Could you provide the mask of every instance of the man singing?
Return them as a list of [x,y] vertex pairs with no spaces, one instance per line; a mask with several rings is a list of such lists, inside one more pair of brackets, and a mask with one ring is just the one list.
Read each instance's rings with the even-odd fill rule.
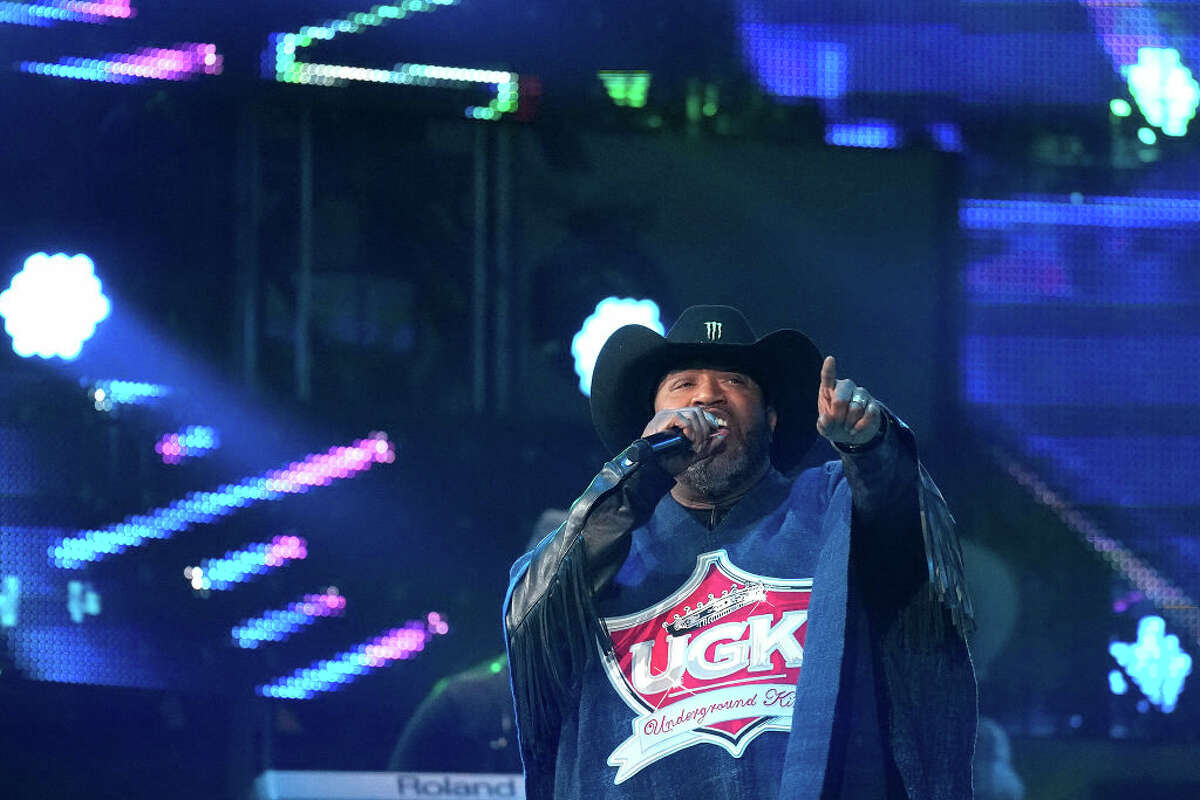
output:
[[[972,617],[952,518],[941,495],[920,464],[912,432],[864,388],[837,376],[835,362],[797,330],[781,330],[757,339],[740,311],[726,306],[696,306],[686,310],[665,338],[642,326],[625,326],[606,341],[593,372],[591,410],[598,434],[614,456],[572,506],[566,522],[515,564],[504,613],[520,744],[530,799],[659,798],[962,800],[971,797],[971,758],[976,722],[975,682],[963,634]],[[818,434],[832,443],[841,459],[797,473],[796,469]]]

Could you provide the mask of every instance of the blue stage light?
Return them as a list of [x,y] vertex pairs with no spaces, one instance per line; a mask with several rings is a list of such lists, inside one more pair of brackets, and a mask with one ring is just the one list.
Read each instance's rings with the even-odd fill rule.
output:
[[92,399],[95,409],[99,411],[111,411],[117,407],[125,405],[143,405],[155,402],[171,393],[170,387],[146,382],[118,380],[104,380],[88,384],[86,380],[80,383],[87,387],[87,396]]
[[73,360],[80,354],[83,343],[93,335],[97,324],[109,315],[111,307],[94,272],[94,263],[84,254],[69,256],[60,252],[53,256],[40,252],[30,256],[25,262],[23,270],[14,277],[9,288],[0,294],[0,314],[5,320],[5,330],[12,338],[14,352],[23,357],[37,356],[47,359],[54,357]]
[[611,334],[624,325],[639,324],[663,334],[664,330],[658,305],[653,300],[637,300],[630,298],[609,297],[599,302],[594,311],[585,321],[572,340],[571,351],[575,361],[575,370],[580,378],[579,386],[584,395],[590,396],[590,386],[592,373],[598,353]]
[[949,122],[942,122],[929,124],[927,129],[934,146],[939,150],[945,152],[962,152],[964,148],[960,127],[956,124]]
[[740,27],[743,52],[748,65],[766,91],[777,96],[787,98],[817,98],[830,100],[842,97],[846,94],[848,83],[850,52],[846,43],[834,41],[820,41],[809,38],[811,34],[801,31],[796,25],[753,22],[743,22]]
[[15,575],[5,575],[0,583],[0,628],[10,628],[15,627],[17,623],[21,588],[19,576]]
[[1123,197],[1089,196],[1083,202],[1075,203],[1058,200],[1013,200],[967,199],[960,204],[960,222],[967,230],[1005,230],[1027,225],[1088,226],[1103,228],[1136,228],[1167,229],[1193,226],[1200,222],[1200,199],[1194,196],[1172,198],[1162,197]]
[[826,127],[825,143],[835,146],[881,149],[899,147],[900,133],[896,126],[889,123],[879,122],[844,124],[833,124]]

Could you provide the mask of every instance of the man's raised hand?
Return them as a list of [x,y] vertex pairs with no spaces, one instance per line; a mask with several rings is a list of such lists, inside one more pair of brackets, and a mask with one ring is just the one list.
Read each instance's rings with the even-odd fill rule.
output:
[[860,445],[871,441],[881,428],[882,412],[878,403],[865,388],[858,386],[852,379],[837,379],[836,359],[828,355],[823,362],[817,401],[818,417],[816,427],[819,434],[835,444]]

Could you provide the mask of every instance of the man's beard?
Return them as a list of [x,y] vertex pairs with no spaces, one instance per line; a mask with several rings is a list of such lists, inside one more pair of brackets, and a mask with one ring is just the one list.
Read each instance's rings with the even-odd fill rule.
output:
[[770,435],[764,418],[753,423],[741,447],[732,452],[725,450],[712,457],[693,464],[677,476],[677,480],[688,485],[699,495],[710,500],[720,500],[736,490],[745,490],[747,481],[762,471],[764,463],[769,461]]

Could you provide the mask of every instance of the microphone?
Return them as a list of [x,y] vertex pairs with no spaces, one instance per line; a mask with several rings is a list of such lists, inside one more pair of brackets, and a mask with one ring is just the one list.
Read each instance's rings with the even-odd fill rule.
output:
[[651,452],[658,456],[666,454],[670,454],[691,448],[691,442],[679,430],[671,429],[653,434],[641,439],[649,445]]
[[[658,456],[666,454],[673,454],[692,447],[690,440],[677,429],[669,429],[642,438],[650,447],[651,452]],[[721,429],[726,427],[725,421],[717,417],[708,411],[703,411],[704,415],[709,422]]]

